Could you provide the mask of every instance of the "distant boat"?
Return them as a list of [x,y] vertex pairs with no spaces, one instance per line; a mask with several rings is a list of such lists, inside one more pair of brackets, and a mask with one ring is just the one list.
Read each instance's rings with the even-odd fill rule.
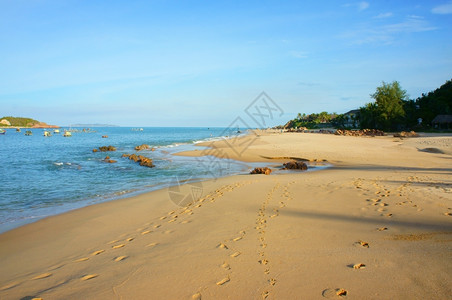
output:
[[0,134],[3,134],[3,136],[6,132],[6,130],[0,128]]
[[26,130],[25,135],[27,136],[31,136],[33,134],[31,130]]
[[132,131],[144,131],[144,129],[142,128],[132,128]]
[[69,131],[65,131],[63,135],[65,137],[71,137],[72,135],[73,134]]
[[51,133],[49,131],[45,130],[44,129],[43,135],[46,137],[50,137],[51,135]]
[[59,134],[60,132],[60,130],[58,129],[54,129],[53,133],[55,134]]

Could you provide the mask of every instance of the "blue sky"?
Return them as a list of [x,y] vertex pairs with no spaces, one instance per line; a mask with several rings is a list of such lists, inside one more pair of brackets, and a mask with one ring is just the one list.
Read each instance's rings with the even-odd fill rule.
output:
[[369,96],[381,82],[397,80],[413,99],[434,89],[452,78],[452,0],[398,1],[272,1],[90,1],[0,0],[0,115],[24,116],[59,125],[78,123],[105,123],[126,126],[228,126],[237,116],[245,116],[244,109],[264,90],[284,112],[283,116],[273,120],[274,125],[283,123],[297,114],[325,111],[343,113],[371,101]]

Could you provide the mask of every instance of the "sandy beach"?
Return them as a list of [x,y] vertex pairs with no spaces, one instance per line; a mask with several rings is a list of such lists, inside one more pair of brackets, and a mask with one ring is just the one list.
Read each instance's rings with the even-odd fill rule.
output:
[[[52,217],[0,234],[0,299],[325,299],[451,299],[452,292],[452,135],[423,134],[420,138],[368,137],[353,137],[322,134],[265,132],[258,131],[243,138],[204,144],[209,147],[179,155],[211,155],[253,162],[281,163],[296,158],[331,167],[311,172],[279,171],[267,176],[243,174],[170,189],[164,189],[133,197],[90,206]],[[177,199],[194,194],[196,202],[189,197],[180,203]]]

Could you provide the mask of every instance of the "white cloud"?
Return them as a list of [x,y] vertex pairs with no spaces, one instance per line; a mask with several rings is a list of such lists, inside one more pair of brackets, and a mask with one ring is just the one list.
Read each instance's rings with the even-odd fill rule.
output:
[[299,58],[307,58],[308,56],[307,57],[307,52],[301,51],[290,51],[289,53],[292,57]]
[[393,13],[391,12],[387,12],[385,13],[381,13],[373,18],[377,19],[381,19],[388,18],[393,16]]
[[445,4],[440,5],[433,8],[432,8],[431,12],[435,14],[452,14],[452,1],[449,2]]
[[362,11],[368,8],[370,4],[368,2],[362,1],[363,2],[359,2],[358,4],[358,8],[361,12]]
[[347,3],[341,6],[346,7],[355,7],[360,11],[366,10],[370,5],[369,3],[365,1],[360,1],[362,2]]
[[417,16],[407,16],[403,22],[396,23],[392,23],[380,26],[365,28],[361,28],[356,30],[343,33],[340,37],[346,39],[351,40],[353,44],[372,44],[376,43],[383,44],[389,44],[393,43],[397,35],[412,33],[424,32],[436,30],[437,28],[430,25],[423,17]]

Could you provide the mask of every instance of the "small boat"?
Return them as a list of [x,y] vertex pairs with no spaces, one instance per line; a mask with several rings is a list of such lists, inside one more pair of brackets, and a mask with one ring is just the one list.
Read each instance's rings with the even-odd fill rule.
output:
[[49,131],[45,130],[44,129],[43,135],[46,137],[50,137],[51,135],[51,133]]
[[69,131],[65,131],[63,135],[63,137],[71,137],[72,135],[73,134]]
[[53,133],[55,134],[59,134],[60,132],[60,130],[58,129],[54,129]]
[[16,132],[21,132],[21,129],[20,128],[16,128]]
[[6,130],[0,128],[0,134],[3,134],[3,136],[6,132]]
[[27,136],[31,136],[33,134],[31,130],[26,130],[25,135]]

